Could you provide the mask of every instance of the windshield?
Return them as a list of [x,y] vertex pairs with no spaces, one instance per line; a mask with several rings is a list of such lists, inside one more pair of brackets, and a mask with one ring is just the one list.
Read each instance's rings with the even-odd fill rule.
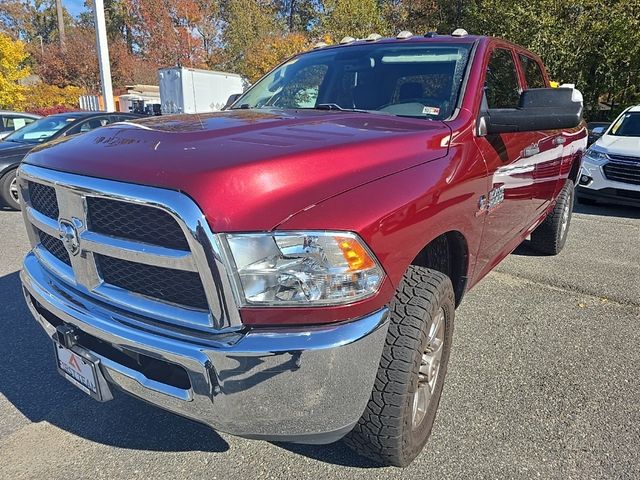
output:
[[268,74],[234,104],[234,108],[261,108],[351,110],[432,119],[444,119],[450,117],[456,106],[469,56],[471,45],[449,44],[428,45],[424,44],[378,44],[314,51],[294,58]]
[[608,133],[609,135],[620,136],[640,137],[640,112],[630,112],[623,115],[617,120]]
[[50,116],[38,120],[16,131],[5,138],[5,141],[11,141],[21,143],[35,144],[42,143],[50,139],[63,128],[77,119],[75,117],[59,116]]

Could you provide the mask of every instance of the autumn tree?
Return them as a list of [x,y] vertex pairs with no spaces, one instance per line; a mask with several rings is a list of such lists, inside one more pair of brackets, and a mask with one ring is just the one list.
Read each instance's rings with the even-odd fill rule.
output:
[[[70,85],[77,86],[90,93],[96,93],[100,91],[99,68],[95,40],[95,32],[92,28],[82,27],[76,27],[67,31],[67,40],[64,51],[58,44],[52,44],[42,52],[36,48],[32,53],[34,60],[34,73],[38,74],[46,83],[62,87]],[[157,82],[157,65],[142,57],[130,52],[126,43],[122,38],[110,42],[109,51],[113,84],[119,86],[135,83],[149,83],[153,84]]]
[[309,49],[310,45],[309,39],[306,35],[299,33],[292,33],[283,36],[279,35],[274,35],[269,38],[259,40],[248,49],[244,62],[244,73],[251,82],[254,82],[277,65],[293,55]]
[[14,40],[6,34],[0,32],[0,109],[19,109],[25,98],[25,87],[17,83],[22,79],[29,75],[29,69],[24,65],[28,55],[24,43],[19,40]]
[[416,0],[412,1],[400,0],[388,0],[382,3],[382,14],[387,24],[391,26],[391,31],[396,33],[401,30],[408,30],[416,34],[422,34],[432,31],[447,35],[457,28],[464,28],[468,20],[471,11],[476,4],[476,0]]
[[134,22],[131,26],[132,36],[136,49],[145,57],[154,63],[163,66],[179,65],[192,66],[201,66],[204,61],[204,51],[202,39],[195,33],[200,23],[203,19],[203,11],[200,7],[201,3],[197,0],[127,0],[129,14]]
[[222,13],[220,2],[212,0],[196,0],[196,4],[199,10],[199,14],[193,25],[195,31],[201,38],[204,51],[206,56],[210,55],[217,47],[219,43],[223,24]]
[[640,2],[636,0],[580,0],[568,3],[551,0],[537,0],[525,3],[505,4],[499,0],[484,0],[475,6],[470,16],[470,28],[476,33],[493,35],[505,38],[528,48],[541,56],[554,79],[567,83],[574,83],[584,93],[589,116],[598,115],[599,101],[604,98],[619,108],[640,101]]
[[273,3],[261,0],[224,0],[222,11],[224,26],[221,38],[223,46],[222,55],[215,56],[211,63],[217,63],[217,67],[244,74],[244,61],[251,47],[261,40],[283,33],[283,24],[276,18],[276,8]]
[[279,0],[275,2],[275,7],[277,12],[277,16],[281,18],[288,32],[307,32],[317,20],[320,13],[319,8],[319,3],[315,0]]
[[[108,42],[124,41],[130,52],[133,52],[135,40],[133,36],[133,31],[136,21],[136,19],[133,14],[128,0],[104,0],[105,16]],[[93,7],[92,9],[90,0],[85,4],[90,8],[79,15],[76,25],[82,27],[90,29],[95,29]]]
[[345,36],[349,36],[359,38],[363,38],[372,33],[387,34],[389,30],[389,26],[384,19],[378,1],[374,0],[325,0],[323,3],[323,16],[320,23],[320,29],[322,33],[328,34],[335,39],[339,40]]
[[[57,16],[55,0],[35,0],[31,1],[15,0],[0,0],[0,31],[10,34],[13,38],[19,38],[27,42],[41,42],[47,44],[58,40]],[[74,20],[67,10],[63,7],[63,16],[65,27],[72,27]]]
[[50,85],[43,83],[26,87],[24,101],[22,107],[25,111],[44,114],[52,109],[56,109],[56,111],[64,111],[78,108],[80,96],[86,93],[82,88],[74,86],[59,87],[54,85]]

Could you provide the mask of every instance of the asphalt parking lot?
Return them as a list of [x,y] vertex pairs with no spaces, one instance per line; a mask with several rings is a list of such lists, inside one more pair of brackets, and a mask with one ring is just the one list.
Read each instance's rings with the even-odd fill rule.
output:
[[453,351],[444,393],[430,443],[408,469],[379,468],[353,454],[341,443],[325,446],[297,446],[245,440],[218,433],[120,394],[111,402],[99,405],[56,374],[51,344],[29,314],[20,293],[18,270],[28,244],[19,212],[0,211],[0,328],[0,478],[193,478],[226,479],[284,478],[579,478],[640,478],[640,209],[578,207],[566,248],[559,257],[538,257],[525,246],[521,247],[466,297],[457,314]]

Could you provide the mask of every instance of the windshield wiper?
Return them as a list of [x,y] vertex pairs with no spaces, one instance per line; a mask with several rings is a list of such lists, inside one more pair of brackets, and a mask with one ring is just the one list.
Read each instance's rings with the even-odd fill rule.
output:
[[337,104],[333,103],[321,103],[311,108],[317,110],[327,110],[347,112],[365,113],[380,114],[386,114],[388,113],[376,110],[371,110],[352,108],[344,108]]
[[322,104],[318,104],[314,107],[312,108],[319,110],[332,110],[343,111],[348,110],[335,103],[320,103]]

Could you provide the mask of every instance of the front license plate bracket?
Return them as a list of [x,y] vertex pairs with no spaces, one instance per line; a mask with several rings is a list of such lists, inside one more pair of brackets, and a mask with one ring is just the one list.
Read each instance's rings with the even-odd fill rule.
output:
[[100,359],[93,354],[88,350],[76,344],[71,348],[68,348],[62,344],[54,336],[53,341],[57,369],[60,374],[78,388],[96,400],[101,402],[105,402],[114,398],[106,380],[100,369]]

